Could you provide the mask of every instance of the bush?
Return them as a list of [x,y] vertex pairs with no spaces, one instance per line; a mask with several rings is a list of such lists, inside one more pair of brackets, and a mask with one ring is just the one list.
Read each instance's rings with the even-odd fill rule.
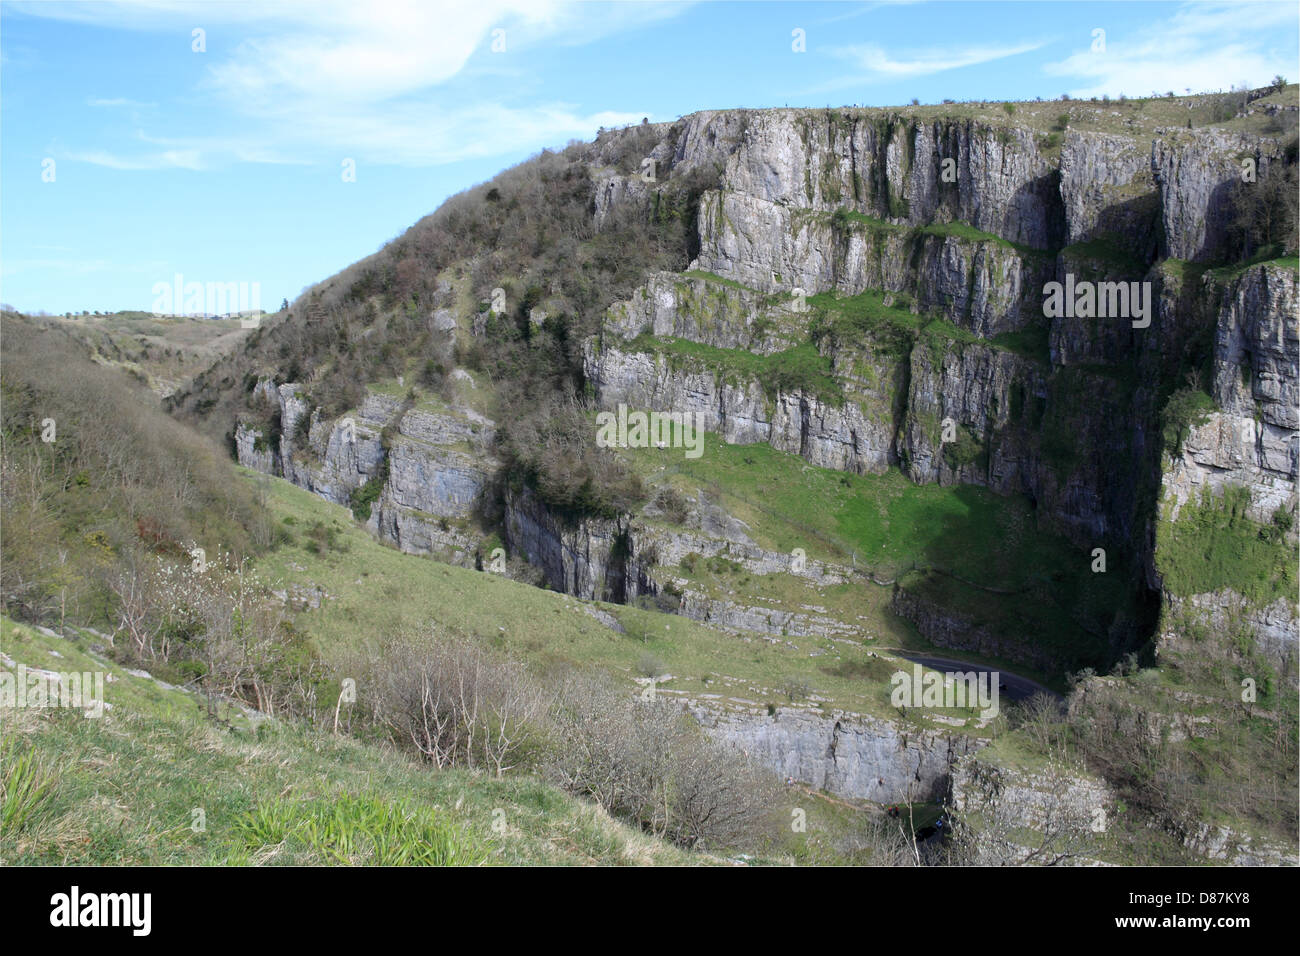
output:
[[521,665],[488,651],[469,638],[436,629],[432,639],[395,639],[388,641],[374,658],[354,660],[353,670],[367,674],[367,685],[372,688],[370,719],[374,725],[385,730],[396,743],[411,747],[439,768],[456,765],[488,769],[497,776],[533,759],[546,731],[546,696]]
[[752,845],[763,836],[777,797],[774,778],[733,750],[709,743],[693,720],[675,704],[664,700],[640,701],[616,689],[606,677],[574,674],[563,684],[555,712],[557,741],[549,772],[569,791],[590,797],[608,811],[682,847],[719,849]]
[[641,676],[648,678],[655,678],[664,673],[665,668],[661,660],[649,653],[644,653],[638,658],[637,671]]

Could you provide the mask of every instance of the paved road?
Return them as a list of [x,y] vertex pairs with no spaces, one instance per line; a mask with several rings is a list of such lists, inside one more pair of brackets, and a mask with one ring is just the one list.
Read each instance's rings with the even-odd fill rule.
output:
[[1063,700],[1061,695],[1039,683],[1028,678],[996,667],[951,659],[907,652],[901,650],[881,648],[922,666],[941,671],[974,671],[978,673],[996,672],[999,677],[1000,692],[1013,702],[1018,702],[1029,698],[1038,693],[1046,693],[1058,701]]

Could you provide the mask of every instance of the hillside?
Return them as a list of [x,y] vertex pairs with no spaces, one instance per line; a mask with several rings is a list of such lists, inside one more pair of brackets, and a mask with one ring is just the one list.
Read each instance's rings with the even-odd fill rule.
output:
[[43,795],[6,824],[0,839],[0,863],[83,865],[285,865],[434,863],[440,865],[542,864],[547,865],[672,865],[719,861],[685,854],[614,821],[600,811],[532,778],[496,780],[457,770],[435,774],[398,752],[272,720],[240,718],[228,727],[213,726],[196,697],[139,671],[115,665],[92,651],[93,633],[60,638],[0,618],[0,639],[6,664],[67,671],[105,671],[109,710],[97,721],[63,710],[16,709],[8,712],[3,738],[6,796],[15,789],[14,762],[30,753],[29,773]]
[[[472,859],[677,862],[681,848],[764,861],[1270,863],[1294,861],[1297,718],[1296,483],[1300,473],[1300,262],[1297,258],[1297,86],[1219,96],[811,110],[721,110],[617,130],[534,158],[452,199],[374,255],[323,281],[237,342],[204,343],[211,364],[166,397],[169,421],[119,371],[156,354],[108,356],[120,344],[5,315],[6,609],[28,622],[75,622],[122,634],[113,656],[194,687],[219,730],[222,777],[260,729],[239,729],[239,703],[275,717],[272,756],[324,751],[392,781],[375,800],[397,806],[425,773],[455,827]],[[1003,710],[897,702],[892,685],[918,659],[1004,677]],[[76,442],[45,447],[38,423],[63,389],[49,383],[90,361],[96,397],[57,409]],[[480,815],[493,799],[530,809],[524,847],[504,852]],[[164,437],[152,467],[130,466],[93,410],[112,402],[129,426],[125,449]],[[953,827],[925,851],[881,810],[894,804]],[[446,688],[448,673],[480,682],[490,715]],[[601,430],[631,414],[675,417],[661,430]],[[54,749],[86,746],[53,727],[23,730]],[[204,861],[240,859],[224,830]],[[290,783],[265,760],[263,798]],[[330,784],[360,798],[361,769]],[[143,739],[181,732],[157,722],[137,729]],[[348,680],[357,682],[357,706],[338,710]],[[815,806],[807,835],[785,822]],[[13,369],[11,335],[33,360]],[[332,740],[336,712],[352,742]]]

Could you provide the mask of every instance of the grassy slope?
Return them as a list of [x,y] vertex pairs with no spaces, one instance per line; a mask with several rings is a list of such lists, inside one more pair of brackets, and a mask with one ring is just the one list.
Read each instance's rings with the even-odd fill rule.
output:
[[[724,634],[683,617],[612,604],[596,605],[619,619],[627,633],[621,634],[596,620],[579,600],[500,577],[402,553],[381,543],[352,521],[347,511],[289,483],[241,470],[244,481],[267,481],[269,506],[293,539],[258,561],[258,570],[266,580],[323,588],[322,608],[303,613],[295,624],[311,635],[327,659],[340,660],[349,650],[368,648],[383,634],[424,632],[434,621],[480,638],[542,672],[551,666],[597,664],[630,681],[641,674],[643,658],[651,657],[673,678],[659,684],[663,693],[716,694],[754,704],[788,704],[780,689],[787,679],[806,680],[826,707],[889,715],[889,675],[899,665],[868,655],[867,647],[813,637],[772,639]],[[851,607],[862,600],[858,587],[845,585],[786,598],[827,606],[838,596]],[[751,594],[804,586],[787,579],[750,577],[743,585]],[[317,521],[334,531],[335,548],[317,554],[309,533]],[[860,606],[863,612],[886,613],[887,590],[875,588]],[[901,639],[906,625],[895,619],[881,635]],[[863,640],[877,635],[864,625]]]
[[242,328],[238,319],[208,319],[157,316],[141,312],[121,312],[103,316],[57,317],[36,320],[53,324],[89,345],[97,362],[142,376],[153,391],[164,397],[174,391],[180,383],[211,365],[219,356],[233,350],[250,331]]
[[[107,669],[113,676],[105,695],[111,707],[100,720],[59,709],[5,711],[0,719],[5,734],[15,733],[23,750],[32,746],[55,781],[50,797],[26,828],[0,835],[0,862],[100,865],[138,864],[329,863],[322,853],[292,839],[281,845],[247,837],[240,824],[254,811],[280,805],[299,807],[348,795],[370,798],[372,805],[430,813],[453,834],[469,860],[481,855],[487,863],[586,864],[709,862],[709,857],[688,855],[618,823],[594,807],[532,777],[495,779],[458,770],[435,772],[391,750],[270,721],[254,729],[243,719],[227,730],[203,720],[197,699],[180,690],[165,690],[151,679],[133,676],[87,651],[91,639],[51,637],[0,618],[0,647],[14,661],[60,671]],[[204,810],[205,832],[191,830],[194,808]],[[493,832],[494,819],[505,820],[505,832]]]
[[[870,568],[884,581],[913,566],[938,568],[974,584],[1016,594],[992,593],[947,577],[931,576],[925,587],[961,591],[953,606],[974,609],[978,617],[995,625],[1019,628],[1041,640],[1066,646],[1082,637],[1076,615],[1087,621],[1124,600],[1122,575],[1115,566],[1105,575],[1091,573],[1091,555],[1036,527],[1030,505],[1021,497],[1000,495],[972,486],[915,485],[894,470],[881,475],[858,475],[817,468],[792,455],[764,445],[729,446],[711,435],[706,438],[706,453],[698,459],[685,459],[680,452],[643,449],[624,452],[652,484],[668,483],[691,500],[700,489],[720,498],[721,505],[748,525],[750,537],[762,546],[783,552],[802,547],[809,557]],[[920,647],[912,629],[888,611],[889,589],[847,585],[800,596],[837,611],[847,620],[860,620],[865,635],[884,637],[890,645]],[[779,589],[802,588],[797,582],[778,582],[750,576],[742,582],[733,575],[728,580],[730,589],[767,595]],[[698,580],[714,572],[699,565],[691,575]]]

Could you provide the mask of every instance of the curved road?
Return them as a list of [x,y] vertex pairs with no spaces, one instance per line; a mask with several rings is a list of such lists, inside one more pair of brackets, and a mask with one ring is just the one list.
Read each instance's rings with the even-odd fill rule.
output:
[[993,666],[941,657],[926,655],[894,648],[876,648],[877,651],[887,651],[897,656],[931,669],[942,671],[974,671],[980,674],[993,672],[998,674],[1000,692],[1013,702],[1019,702],[1029,698],[1038,693],[1046,694],[1058,701],[1064,701],[1062,695],[1031,679]]

